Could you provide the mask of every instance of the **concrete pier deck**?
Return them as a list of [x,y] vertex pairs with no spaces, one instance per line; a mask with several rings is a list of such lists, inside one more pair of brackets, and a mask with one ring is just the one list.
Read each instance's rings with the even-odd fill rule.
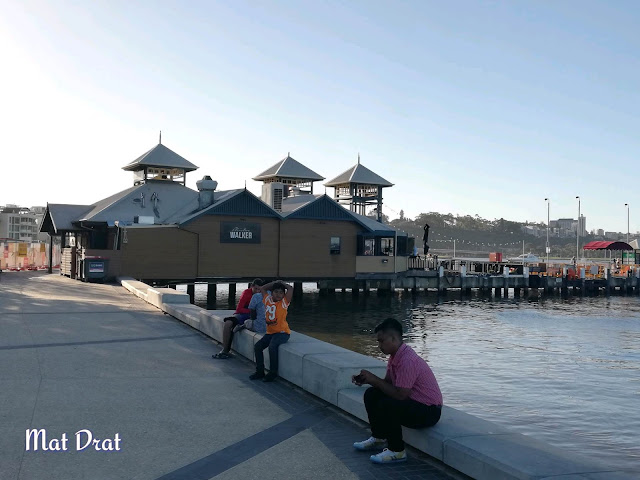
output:
[[[213,340],[115,285],[84,284],[55,274],[19,272],[3,274],[0,282],[0,479],[179,479],[240,478],[281,479],[329,478],[336,479],[411,478],[434,479],[467,478],[412,448],[409,461],[405,465],[379,466],[370,463],[366,454],[353,451],[350,444],[369,435],[365,424],[340,413],[338,409],[284,381],[267,384],[247,380],[254,366],[240,357],[226,361],[210,359],[220,349]],[[48,447],[62,446],[62,434],[68,437],[67,451],[58,451],[26,450],[25,434],[28,429],[46,429]],[[119,446],[119,451],[98,451],[92,446],[77,452],[75,432],[88,429],[104,448]],[[88,436],[80,433],[82,444]]]

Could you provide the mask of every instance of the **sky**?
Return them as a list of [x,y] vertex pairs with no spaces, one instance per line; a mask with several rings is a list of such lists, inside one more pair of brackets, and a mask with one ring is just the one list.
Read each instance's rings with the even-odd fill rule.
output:
[[[259,197],[262,185],[251,179],[289,154],[329,181],[355,164],[360,153],[361,163],[395,185],[384,190],[384,213],[396,219],[402,209],[408,218],[431,211],[520,221],[547,222],[547,197],[551,219],[578,216],[578,199],[589,229],[627,232],[627,202],[631,232],[640,231],[640,197],[638,193],[640,132],[640,3],[633,1],[358,1],[91,1],[0,1],[0,205],[90,204],[133,185],[132,173],[120,169],[157,144],[160,129],[163,144],[201,168],[187,175],[187,187],[209,174],[222,190],[246,187]],[[326,187],[316,182],[314,192],[323,193]]]

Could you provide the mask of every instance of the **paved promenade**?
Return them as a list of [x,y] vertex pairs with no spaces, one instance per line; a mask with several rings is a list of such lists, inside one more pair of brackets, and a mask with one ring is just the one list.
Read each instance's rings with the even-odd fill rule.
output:
[[[210,358],[220,348],[211,339],[167,315],[115,285],[86,284],[53,274],[29,272],[3,273],[0,277],[0,479],[233,479],[240,478],[283,479],[327,478],[336,479],[443,479],[466,478],[412,449],[407,464],[396,466],[371,465],[366,454],[353,451],[350,444],[369,435],[365,425],[340,413],[333,407],[283,381],[268,384],[247,380],[254,366],[239,358],[221,362]],[[38,439],[38,451],[26,450],[25,432],[29,429],[46,429],[45,447],[61,449],[42,451],[43,432]]]

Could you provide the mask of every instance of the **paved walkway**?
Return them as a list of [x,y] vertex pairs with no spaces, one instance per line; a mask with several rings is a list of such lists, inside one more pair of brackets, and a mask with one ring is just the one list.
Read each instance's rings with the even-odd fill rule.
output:
[[[330,478],[338,479],[449,479],[463,477],[413,449],[406,465],[380,466],[370,464],[367,454],[354,451],[350,444],[369,435],[365,425],[342,414],[338,410],[283,381],[268,384],[247,380],[254,366],[239,358],[221,362],[210,358],[219,348],[212,340],[128,293],[121,286],[80,283],[55,274],[28,272],[3,273],[0,277],[0,479],[235,479],[239,478],[282,479]],[[26,451],[26,429],[46,429],[47,444],[64,446],[62,435],[66,433],[67,451],[32,451]],[[100,448],[119,447],[119,451],[98,451],[92,446],[77,452],[76,433],[81,430],[89,430]],[[79,438],[82,447],[89,435],[83,432]]]

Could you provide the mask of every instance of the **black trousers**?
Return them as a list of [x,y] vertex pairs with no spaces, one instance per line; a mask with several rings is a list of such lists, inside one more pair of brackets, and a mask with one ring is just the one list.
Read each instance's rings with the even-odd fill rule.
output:
[[278,373],[279,360],[278,355],[278,347],[282,344],[286,343],[290,339],[290,334],[285,333],[281,333],[269,334],[265,334],[254,346],[254,351],[256,359],[256,372],[264,372],[264,357],[263,350],[268,347],[269,348],[270,362],[270,372],[274,374]]
[[441,406],[426,405],[411,399],[399,400],[391,398],[375,387],[370,387],[365,391],[364,400],[370,423],[373,437],[387,440],[389,449],[396,452],[404,450],[404,443],[402,437],[402,426],[413,428],[422,428],[435,425],[439,421],[441,414]]

